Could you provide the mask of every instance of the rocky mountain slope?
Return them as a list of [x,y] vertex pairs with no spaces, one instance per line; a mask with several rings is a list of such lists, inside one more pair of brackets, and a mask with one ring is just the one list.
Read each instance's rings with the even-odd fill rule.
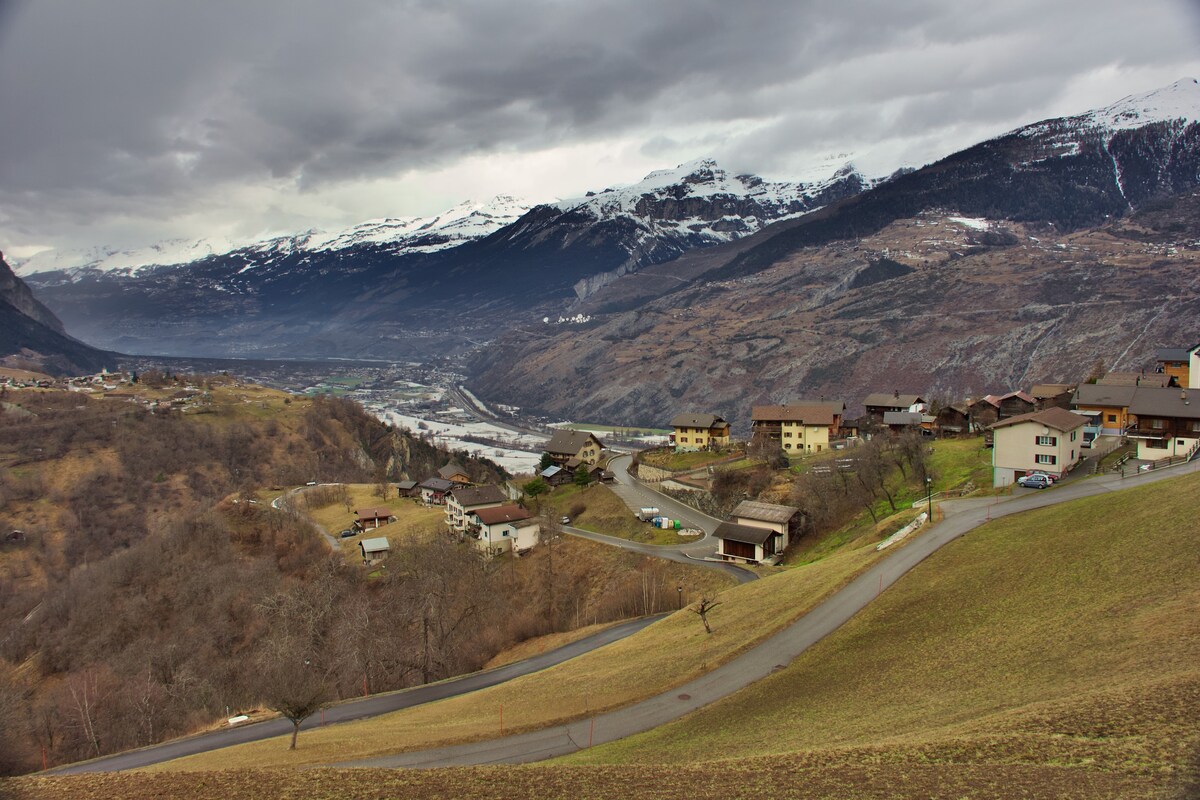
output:
[[169,253],[198,251],[193,242],[180,250],[165,246],[142,253],[108,254],[69,267],[36,257],[21,267],[41,297],[68,322],[73,332],[127,351],[201,355],[266,354],[400,357],[438,353],[496,333],[496,318],[529,318],[559,312],[625,273],[754,233],[775,220],[791,217],[861,191],[869,182],[848,166],[823,181],[801,184],[769,183],[752,176],[729,176],[709,159],[650,174],[640,183],[530,209],[511,199],[457,209],[430,220],[385,220],[365,224],[339,234],[284,237],[179,264],[166,264]]
[[476,356],[474,390],[486,398],[554,413],[649,425],[683,409],[714,410],[745,425],[751,404],[821,396],[845,398],[853,407],[866,392],[899,388],[948,397],[1013,388],[1042,379],[1082,379],[1098,359],[1123,368],[1140,368],[1157,348],[1200,336],[1200,284],[1195,272],[1200,236],[1200,122],[1200,85],[1190,79],[1088,114],[1038,123],[973,147],[798,219],[773,225],[736,243],[692,254],[609,284],[583,304],[591,319],[582,329],[553,331],[535,326],[512,332]]
[[16,276],[0,253],[0,365],[54,374],[83,374],[116,365],[113,356],[88,346],[66,335],[62,324],[52,312],[34,298],[28,286]]

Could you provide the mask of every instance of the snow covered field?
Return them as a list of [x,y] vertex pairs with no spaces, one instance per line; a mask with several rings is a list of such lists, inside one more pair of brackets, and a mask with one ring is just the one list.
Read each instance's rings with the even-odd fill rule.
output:
[[[478,456],[490,459],[514,474],[533,472],[540,460],[545,438],[515,432],[489,423],[449,421],[411,416],[391,409],[373,406],[368,409],[385,422],[409,430],[417,435],[428,434],[437,442],[453,450],[461,449]],[[467,436],[484,438],[503,443],[508,446],[500,447],[480,444],[464,440]],[[463,410],[452,408],[443,413],[455,416]]]

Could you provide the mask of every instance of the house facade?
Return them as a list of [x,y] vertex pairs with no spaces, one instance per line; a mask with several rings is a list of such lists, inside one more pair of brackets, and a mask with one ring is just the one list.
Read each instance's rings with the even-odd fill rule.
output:
[[1140,387],[1129,404],[1130,424],[1125,436],[1138,443],[1137,458],[1152,461],[1170,457],[1189,456],[1195,453],[1200,439],[1200,389],[1162,388],[1148,388]]
[[1089,423],[1087,433],[1097,435],[1122,436],[1130,424],[1129,406],[1138,390],[1137,386],[1120,386],[1097,384],[1081,384],[1077,389],[1072,400],[1072,405],[1075,410],[1088,414],[1094,422]]
[[670,424],[673,429],[672,441],[677,452],[696,450],[712,449],[729,446],[731,425],[720,416],[709,413],[682,413],[673,418]]
[[540,537],[540,522],[528,510],[516,505],[501,505],[496,507],[484,508],[472,512],[468,533],[473,536],[477,546],[494,556],[507,551],[524,552],[537,544]]
[[902,394],[896,390],[891,393],[873,393],[867,396],[863,402],[865,409],[865,419],[869,424],[882,425],[884,412],[924,412],[926,408],[925,400],[917,394]]
[[394,521],[395,517],[389,509],[385,508],[367,508],[356,510],[356,519],[354,524],[354,528],[359,531],[372,530],[377,529]]
[[713,536],[717,539],[717,556],[724,560],[751,563],[760,563],[778,560],[790,542],[792,528],[799,512],[798,508],[754,501],[743,501],[731,512],[730,519],[719,524]]
[[437,477],[427,479],[419,484],[419,491],[422,501],[427,505],[443,505],[448,494],[456,486],[452,482]]
[[1028,394],[1036,401],[1036,411],[1055,406],[1069,410],[1073,394],[1077,388],[1075,384],[1051,383],[1044,383],[1040,384],[1034,384]]
[[814,453],[829,449],[831,439],[837,438],[841,433],[846,405],[841,401],[808,403],[807,402],[782,405],[752,406],[752,436],[778,442],[781,449],[788,453]]
[[1163,374],[1174,380],[1174,385],[1186,388],[1190,386],[1191,364],[1191,357],[1193,352],[1200,348],[1200,344],[1190,350],[1186,348],[1160,348],[1156,354],[1156,373]]
[[438,477],[458,485],[466,486],[472,483],[464,468],[456,462],[451,461],[438,470]]
[[545,451],[555,463],[573,469],[580,463],[597,464],[604,444],[592,433],[585,431],[578,431],[559,428],[546,446]]
[[1083,429],[1087,422],[1084,416],[1061,408],[1054,407],[1011,418],[995,423],[991,428],[993,435],[993,485],[997,487],[1008,486],[1024,475],[1034,472],[1044,472],[1057,478],[1066,475],[1082,457]]
[[463,532],[467,530],[470,515],[477,510],[503,505],[508,499],[502,488],[494,485],[487,485],[476,487],[455,487],[446,495],[445,510],[445,523],[452,531]]
[[390,545],[388,539],[384,537],[379,537],[361,540],[359,544],[362,557],[365,562],[369,562],[382,560],[386,558],[390,551]]

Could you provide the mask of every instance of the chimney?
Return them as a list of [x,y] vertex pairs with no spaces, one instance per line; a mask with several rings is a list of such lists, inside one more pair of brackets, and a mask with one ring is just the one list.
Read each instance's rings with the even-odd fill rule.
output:
[[894,398],[897,399],[899,398],[899,393],[898,389],[894,389]]

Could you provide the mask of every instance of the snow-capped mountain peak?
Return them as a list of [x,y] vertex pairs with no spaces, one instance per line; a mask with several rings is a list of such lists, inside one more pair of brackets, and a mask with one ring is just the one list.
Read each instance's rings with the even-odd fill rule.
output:
[[1151,123],[1182,119],[1188,121],[1200,121],[1200,82],[1193,78],[1185,78],[1160,89],[1128,96],[1107,107],[1093,111],[1085,115],[1095,125],[1113,129],[1124,129],[1137,128]]

